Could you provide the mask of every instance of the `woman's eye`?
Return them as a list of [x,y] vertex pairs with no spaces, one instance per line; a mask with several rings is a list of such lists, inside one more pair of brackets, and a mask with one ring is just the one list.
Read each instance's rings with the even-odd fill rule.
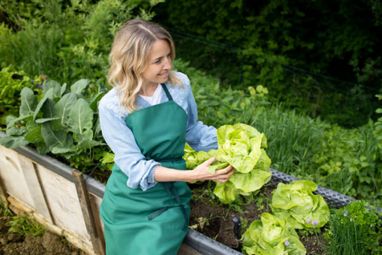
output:
[[161,63],[161,59],[158,59],[154,61],[154,64],[158,64]]

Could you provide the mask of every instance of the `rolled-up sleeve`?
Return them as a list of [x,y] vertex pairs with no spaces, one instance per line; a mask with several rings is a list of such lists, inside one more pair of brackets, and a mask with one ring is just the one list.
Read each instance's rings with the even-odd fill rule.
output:
[[187,98],[186,96],[187,104],[187,113],[188,117],[186,139],[187,143],[194,149],[197,151],[208,151],[212,149],[218,149],[217,138],[217,132],[215,127],[206,125],[202,122],[198,120],[198,116],[197,107],[191,88],[189,79],[188,80],[187,76],[181,78],[186,86],[187,92]]
[[119,116],[110,109],[100,104],[98,108],[99,112],[100,125],[104,139],[115,155],[115,162],[119,167],[128,177],[127,186],[134,189],[139,187],[143,190],[146,190],[152,187],[157,183],[154,178],[153,169],[160,164],[153,160],[146,160],[144,156],[141,152],[136,142],[132,132],[125,123],[123,117]]

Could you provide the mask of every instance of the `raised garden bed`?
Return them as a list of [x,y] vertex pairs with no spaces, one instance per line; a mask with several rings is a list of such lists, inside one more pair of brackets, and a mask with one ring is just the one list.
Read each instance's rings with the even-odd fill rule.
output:
[[[27,147],[11,150],[0,146],[0,177],[2,181],[0,194],[10,202],[12,206],[20,207],[45,225],[54,232],[64,236],[72,243],[86,252],[92,254],[104,254],[104,247],[101,222],[98,214],[98,210],[104,191],[104,185],[96,180],[88,176],[83,176],[73,169],[53,158],[39,154]],[[241,210],[211,204],[203,192],[204,186],[194,186],[194,194],[191,224],[191,228],[182,248],[181,254],[240,254],[240,243],[238,239],[242,231],[234,224],[235,218],[244,217],[249,221],[258,218],[259,214],[268,209],[266,201],[277,182],[289,182],[296,179],[272,169],[272,181],[260,192],[257,202],[245,205]],[[317,193],[322,195],[331,208],[337,208],[345,205],[350,202],[352,198],[324,188],[319,187]],[[307,249],[309,254],[322,254],[321,245],[324,241],[320,236],[312,237],[307,235],[301,238]],[[246,223],[241,222],[243,227]]]

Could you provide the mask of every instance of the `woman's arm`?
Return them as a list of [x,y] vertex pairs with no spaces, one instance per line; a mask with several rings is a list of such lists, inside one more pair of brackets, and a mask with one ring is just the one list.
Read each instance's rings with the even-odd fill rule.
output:
[[193,170],[189,170],[181,171],[173,169],[160,166],[156,166],[153,171],[154,171],[154,177],[157,182],[183,181],[188,182],[211,180],[220,182],[224,182],[228,180],[231,175],[233,174],[233,170],[232,165],[220,170],[217,170],[213,173],[209,172],[208,168],[210,164],[212,164],[215,160],[215,158],[211,158],[198,166]]

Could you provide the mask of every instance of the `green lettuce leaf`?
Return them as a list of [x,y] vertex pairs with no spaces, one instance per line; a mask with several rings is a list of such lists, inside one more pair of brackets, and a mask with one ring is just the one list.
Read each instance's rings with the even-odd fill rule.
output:
[[274,214],[286,220],[290,226],[296,229],[301,229],[305,228],[309,229],[314,228],[320,228],[328,222],[330,213],[329,208],[322,196],[313,194],[313,192],[317,189],[317,185],[314,182],[306,180],[298,180],[289,184],[279,183],[276,190],[274,192],[272,198],[271,207]]
[[230,181],[228,181],[224,183],[217,183],[214,189],[214,194],[218,197],[221,202],[227,204],[231,203],[236,200],[237,194],[238,196],[238,191]]
[[297,234],[294,229],[288,226],[284,219],[275,216],[269,213],[263,213],[260,220],[253,221],[243,235],[243,249],[246,254],[250,255],[254,254],[259,255],[282,255],[286,254],[293,255],[302,255],[306,254],[306,249],[300,241]]

